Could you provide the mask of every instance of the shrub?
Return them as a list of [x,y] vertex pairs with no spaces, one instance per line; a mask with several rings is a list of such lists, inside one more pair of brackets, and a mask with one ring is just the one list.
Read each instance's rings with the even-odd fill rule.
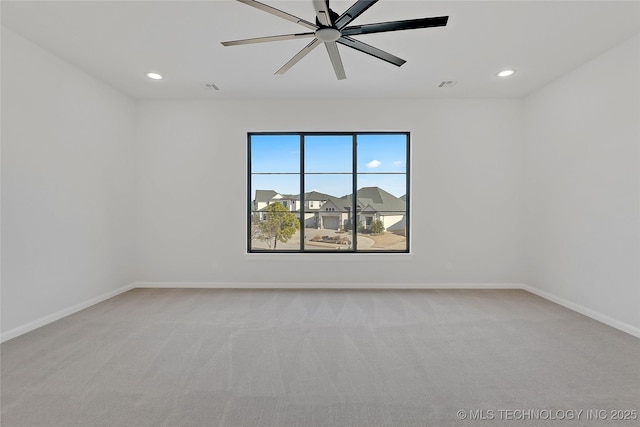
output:
[[376,234],[384,232],[384,225],[382,221],[380,220],[374,220],[371,225],[371,232]]

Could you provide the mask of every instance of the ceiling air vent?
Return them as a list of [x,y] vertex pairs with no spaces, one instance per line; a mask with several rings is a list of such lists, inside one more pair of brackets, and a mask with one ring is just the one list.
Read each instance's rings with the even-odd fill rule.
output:
[[457,81],[449,80],[445,80],[447,81],[442,81],[438,86],[438,88],[446,88],[455,86],[457,83]]
[[216,90],[216,91],[220,90],[218,86],[216,84],[212,83],[203,83],[203,87],[206,89],[211,90]]

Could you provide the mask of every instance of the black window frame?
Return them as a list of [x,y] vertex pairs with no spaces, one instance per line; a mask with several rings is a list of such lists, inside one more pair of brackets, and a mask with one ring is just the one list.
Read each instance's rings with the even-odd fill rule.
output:
[[[252,254],[410,254],[410,198],[411,132],[405,131],[324,132],[275,132],[247,132],[247,253]],[[352,168],[350,173],[352,180],[352,202],[351,211],[356,213],[352,218],[357,218],[357,207],[358,202],[357,191],[357,178],[359,174],[386,174],[405,175],[405,231],[406,247],[402,250],[368,249],[357,249],[357,238],[358,228],[354,223],[353,219],[351,229],[352,245],[350,249],[333,250],[327,249],[316,250],[304,248],[305,177],[304,162],[305,158],[304,143],[306,136],[352,136]],[[300,222],[300,249],[256,249],[251,246],[252,241],[251,237],[252,215],[254,214],[252,192],[256,190],[252,188],[252,154],[251,145],[253,136],[299,136],[300,142],[300,165],[299,172],[290,174],[298,174],[300,178],[299,188]],[[358,172],[357,163],[357,135],[404,135],[406,139],[406,150],[405,173],[369,172]],[[259,174],[270,174],[268,173],[255,173]]]

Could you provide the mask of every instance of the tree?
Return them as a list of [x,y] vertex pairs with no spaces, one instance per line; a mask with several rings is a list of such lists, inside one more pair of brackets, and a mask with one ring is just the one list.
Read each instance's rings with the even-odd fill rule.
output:
[[254,211],[251,215],[251,221],[250,234],[251,240],[259,240],[264,241],[265,239],[262,233],[260,225],[261,219],[260,214]]
[[270,246],[273,241],[273,248],[276,249],[278,240],[283,243],[287,242],[300,227],[300,223],[298,217],[287,209],[280,203],[275,202],[268,205],[264,211],[265,219],[259,225],[259,233],[262,237]]

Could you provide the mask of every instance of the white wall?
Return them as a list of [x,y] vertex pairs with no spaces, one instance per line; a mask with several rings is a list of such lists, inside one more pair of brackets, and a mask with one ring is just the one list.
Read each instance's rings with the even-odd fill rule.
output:
[[[138,140],[138,280],[144,282],[196,282],[237,284],[250,283],[304,283],[399,284],[438,282],[521,282],[521,276],[523,159],[522,110],[520,100],[372,100],[308,101],[275,100],[271,101],[152,101],[139,103]],[[412,237],[412,256],[268,255],[246,255],[246,132],[251,131],[410,131],[412,135]]]
[[640,124],[640,36],[636,36],[533,94],[525,100],[526,166],[526,239],[527,283],[551,297],[628,331],[635,329],[635,334],[640,334],[640,164],[639,160]]
[[2,307],[2,338],[6,339],[53,319],[71,308],[112,293],[133,282],[133,146],[135,102],[7,29],[2,28],[2,116]]

